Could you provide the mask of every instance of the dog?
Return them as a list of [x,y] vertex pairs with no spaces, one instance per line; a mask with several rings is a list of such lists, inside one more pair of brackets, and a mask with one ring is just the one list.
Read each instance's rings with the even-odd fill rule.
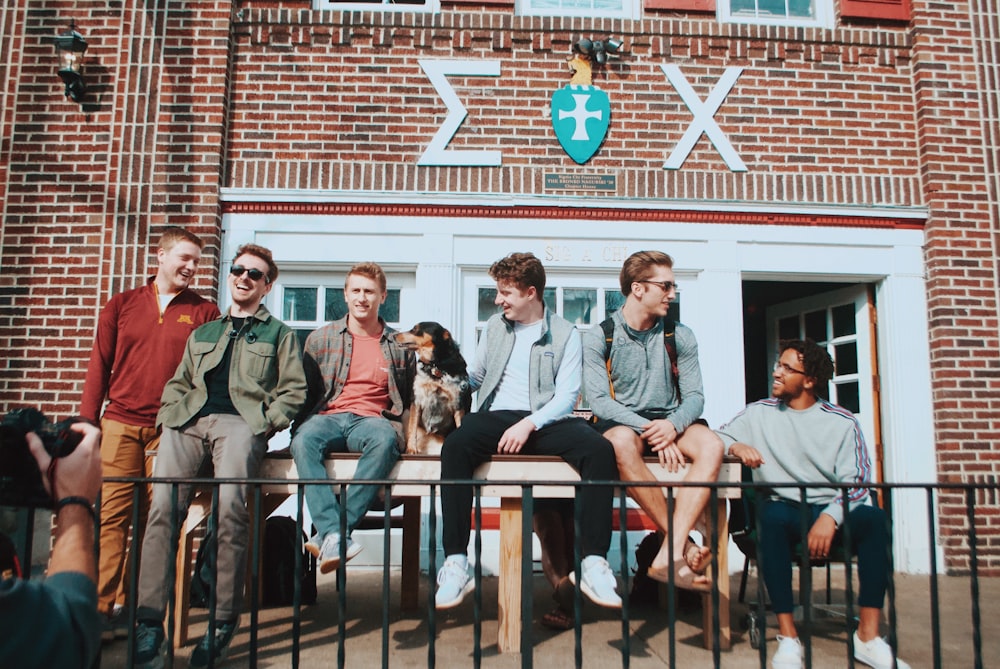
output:
[[420,322],[407,332],[401,332],[394,335],[395,341],[403,348],[414,352],[416,356],[416,372],[407,427],[406,454],[440,454],[445,436],[461,425],[462,418],[471,411],[471,390],[466,363],[449,331],[437,322]]

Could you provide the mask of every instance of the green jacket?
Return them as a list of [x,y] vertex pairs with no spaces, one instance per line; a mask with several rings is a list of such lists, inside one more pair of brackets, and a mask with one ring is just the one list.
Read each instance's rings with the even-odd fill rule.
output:
[[[272,434],[287,427],[306,400],[306,381],[296,334],[261,305],[252,318],[254,322],[246,334],[235,339],[229,381],[230,396],[234,406],[255,434]],[[233,329],[232,319],[228,313],[223,318],[201,325],[189,336],[181,362],[173,377],[164,388],[156,424],[179,429],[196,417],[208,399],[206,374],[218,366],[230,341],[230,333]]]

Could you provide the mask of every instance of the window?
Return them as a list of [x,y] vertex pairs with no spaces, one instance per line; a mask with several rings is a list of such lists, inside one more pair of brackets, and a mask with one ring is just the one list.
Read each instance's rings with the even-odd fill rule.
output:
[[814,27],[833,27],[834,16],[832,0],[719,0],[718,7],[719,18],[721,22]]
[[641,4],[639,0],[515,0],[515,10],[517,14],[528,16],[560,16],[590,18],[613,18],[636,19],[641,18]]
[[313,9],[320,10],[355,11],[407,12],[437,13],[440,8],[440,0],[347,0],[343,1],[335,0],[313,0]]
[[[277,313],[280,319],[296,331],[302,347],[306,338],[312,331],[329,322],[341,318],[348,313],[343,294],[344,276],[332,277],[328,280],[310,281],[306,278],[288,277],[283,273],[273,293],[278,293]],[[380,314],[387,324],[398,329],[400,321],[401,288],[393,286],[392,278],[388,279],[386,301],[380,306]]]

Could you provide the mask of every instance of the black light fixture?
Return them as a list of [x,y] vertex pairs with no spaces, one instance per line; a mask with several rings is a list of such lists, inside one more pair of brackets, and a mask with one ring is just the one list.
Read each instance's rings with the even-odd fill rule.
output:
[[55,47],[59,60],[59,68],[58,73],[65,85],[65,95],[78,103],[85,97],[86,89],[83,79],[82,72],[83,58],[88,46],[86,41],[81,34],[76,31],[74,21],[71,25],[69,30],[55,37]]
[[597,64],[602,65],[606,62],[609,55],[617,53],[623,47],[623,41],[612,37],[609,37],[604,40],[593,40],[586,38],[582,38],[572,45],[574,50],[587,56]]

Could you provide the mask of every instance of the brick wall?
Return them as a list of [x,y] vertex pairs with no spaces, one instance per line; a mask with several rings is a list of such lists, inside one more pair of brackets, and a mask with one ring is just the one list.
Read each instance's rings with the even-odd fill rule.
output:
[[[0,348],[6,353],[0,370],[0,409],[32,404],[61,417],[76,411],[98,310],[112,294],[139,284],[150,274],[151,249],[164,225],[187,225],[209,242],[197,287],[214,294],[220,234],[218,195],[225,133],[225,100],[229,54],[230,2],[199,2],[197,8],[181,9],[166,1],[143,3],[141,10],[121,6],[134,3],[19,1],[0,12],[5,44],[12,45],[5,57],[2,162],[3,228],[0,240],[4,268],[0,275]],[[51,39],[68,28],[71,18],[89,43],[84,75],[90,92],[81,106],[63,97]]]
[[[914,81],[923,188],[930,213],[926,228],[926,248],[931,355],[939,477],[942,482],[997,483],[1000,470],[1000,345],[998,338],[997,217],[997,77],[1000,73],[995,57],[999,22],[997,3],[977,2],[950,4],[914,1],[914,20],[927,27],[914,33]],[[951,571],[967,571],[969,523],[962,513],[966,499],[958,492],[941,496],[941,538],[946,549],[946,564]],[[977,544],[994,573],[1000,569],[1000,518],[996,496],[979,493],[974,496],[977,506]]]

